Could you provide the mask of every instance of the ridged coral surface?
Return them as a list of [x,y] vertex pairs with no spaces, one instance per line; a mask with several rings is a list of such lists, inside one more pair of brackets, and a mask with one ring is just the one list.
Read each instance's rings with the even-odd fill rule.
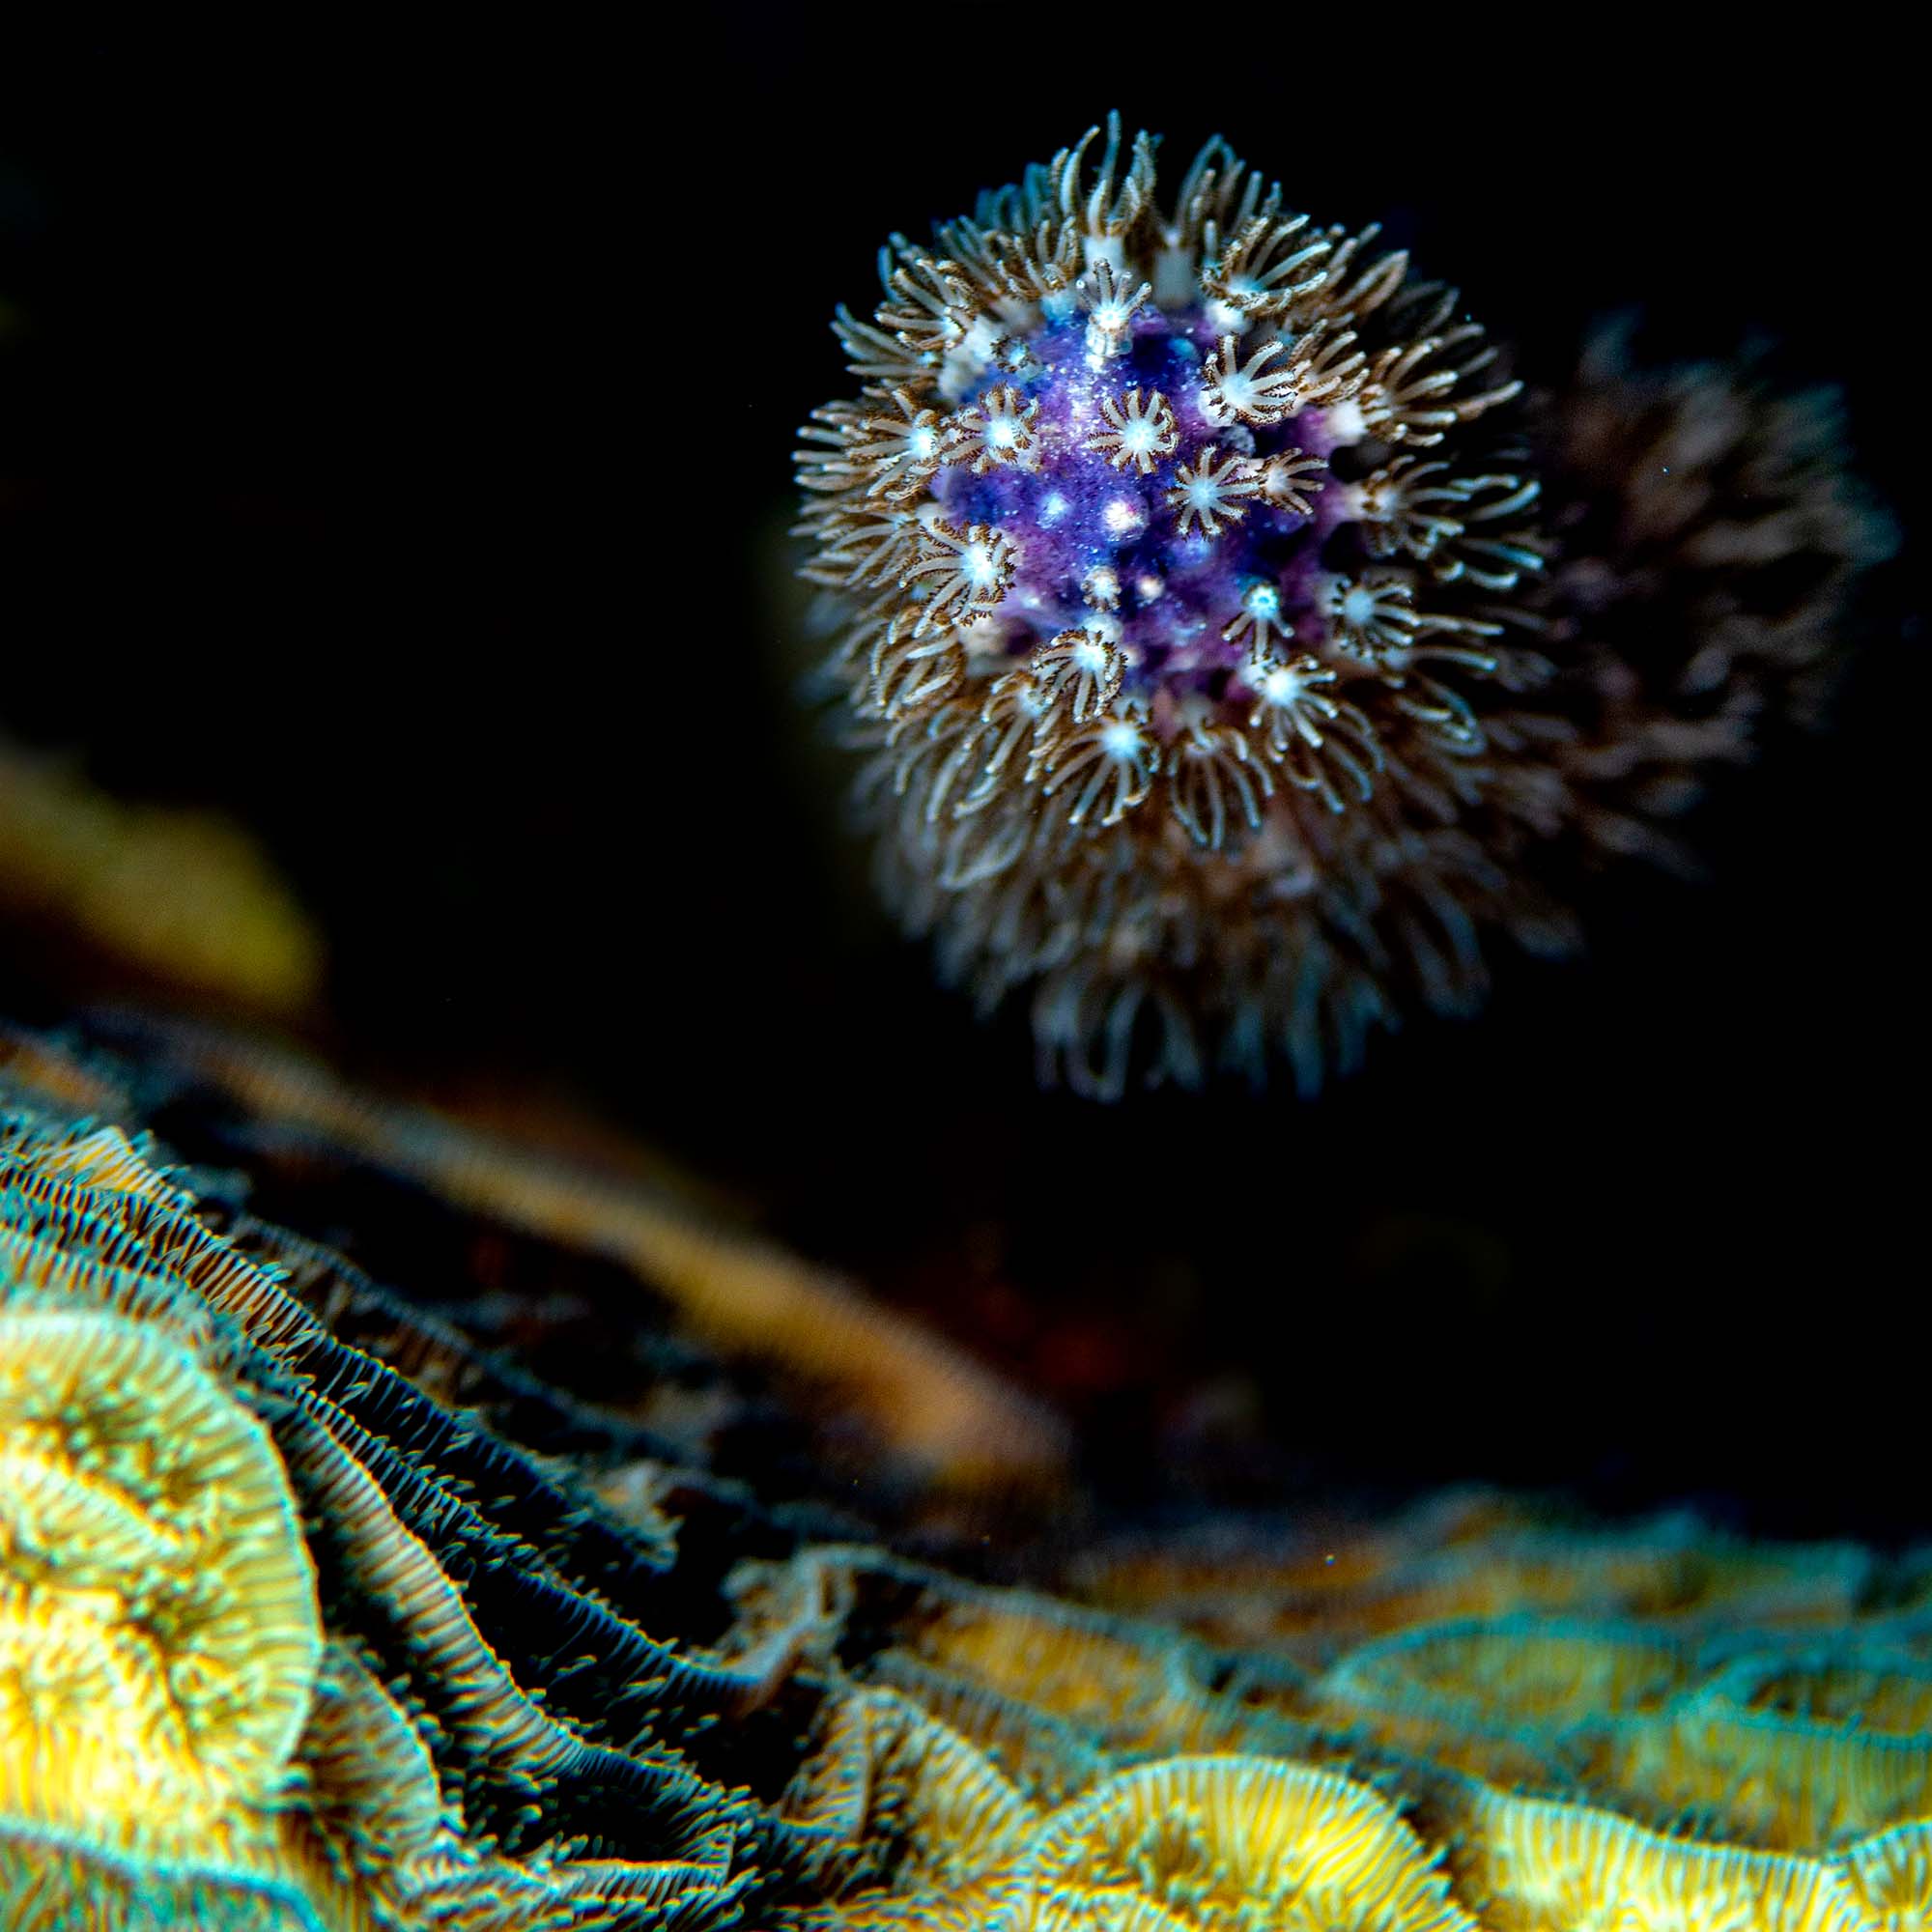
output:
[[[1592,1932],[1607,1927],[1903,1931],[1932,1917],[1932,1590],[1925,1551],[1740,1543],[1686,1518],[1565,1526],[1501,1494],[1468,1493],[1314,1533],[1224,1522],[1185,1534],[1076,1536],[1076,1497],[1046,1449],[990,1463],[979,1428],[867,1435],[869,1484],[837,1467],[828,1418],[850,1392],[863,1420],[878,1385],[824,1386],[810,1324],[784,1295],[717,1315],[747,1263],[731,1236],[707,1252],[636,1238],[649,1213],[677,1217],[647,1190],[363,1094],[241,1042],[121,1022],[118,1053],[72,1036],[0,1035],[0,1917],[9,1927],[487,1928],[958,1929],[962,1932]],[[630,1383],[592,1402],[543,1382],[489,1333],[506,1264],[554,1294],[626,1296],[640,1339]],[[898,1374],[949,1383],[948,1351],[885,1324]],[[1034,1414],[989,1376],[960,1367],[958,1414]],[[1023,1521],[1048,1496],[1062,1528],[992,1552],[971,1522]],[[806,1293],[811,1271],[766,1250],[759,1264]],[[875,1315],[848,1283],[837,1302],[859,1334]]]
[[1528,398],[1453,286],[1420,278],[1378,232],[1318,223],[1215,139],[1162,192],[1151,135],[1123,142],[1117,118],[921,242],[895,235],[879,256],[883,297],[868,321],[841,310],[836,327],[859,393],[814,412],[798,454],[828,687],[844,704],[843,737],[867,755],[856,785],[887,895],[910,929],[933,935],[942,971],[990,1004],[1027,988],[1043,1074],[1105,1097],[1138,1078],[1197,1084],[1217,1061],[1261,1080],[1282,1059],[1304,1089],[1358,1058],[1368,1032],[1414,1006],[1463,1011],[1482,993],[1493,935],[1547,952],[1575,943],[1574,887],[1602,859],[1673,850],[1662,830],[1716,766],[1747,754],[1756,714],[1809,704],[1853,569],[1884,550],[1884,531],[1842,483],[1829,401],[1780,399],[1741,369],[1637,370],[1607,336],[1562,394]]
[[5,1550],[5,1623],[0,1625],[0,1804],[49,1825],[182,1840],[274,1791],[310,1703],[321,1644],[312,1572],[281,1466],[263,1425],[158,1328],[92,1310],[22,1308],[0,1316],[0,1544]]

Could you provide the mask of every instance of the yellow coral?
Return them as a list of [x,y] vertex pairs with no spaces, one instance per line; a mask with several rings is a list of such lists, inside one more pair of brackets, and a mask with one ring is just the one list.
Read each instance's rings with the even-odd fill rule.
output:
[[264,1427],[177,1345],[153,1331],[100,1313],[22,1310],[0,1314],[0,1814],[68,1830],[109,1847],[185,1836],[277,1795],[306,1717],[322,1646],[313,1573],[279,1460]]
[[1522,1722],[1573,1721],[1580,1712],[1614,1713],[1654,1708],[1684,1681],[1688,1668],[1683,1647],[1670,1636],[1631,1628],[1515,1620],[1433,1627],[1365,1646],[1337,1665],[1317,1688],[1319,1696],[1347,1704],[1397,1706],[1423,1700],[1446,1716],[1458,1712]]
[[1018,1851],[1039,1816],[982,1753],[906,1696],[881,1688],[847,1691],[838,1698],[826,1738],[790,1800],[787,1812],[800,1824],[849,1847],[886,1840],[902,1846],[898,1882],[943,1886],[965,1882]]
[[[1141,1607],[1141,1618],[963,1579],[865,1545],[810,1541],[619,1428],[611,1461],[532,1458],[449,1406],[497,1384],[467,1344],[301,1236],[205,1208],[110,1076],[32,1037],[0,1035],[0,1926],[189,1922],[210,1932],[611,1932],[638,1922],[725,1924],[740,1908],[769,1932],[1932,1932],[1932,1674],[1914,1615],[1858,1616],[1858,1601],[1898,1605],[1911,1569],[1839,1548],[1724,1546],[1670,1520],[1597,1535],[1535,1529],[1515,1506],[1468,1497],[1388,1523],[1072,1563],[1091,1590]],[[608,1250],[642,1199],[324,1085],[294,1108],[371,1159],[542,1236]],[[736,1320],[781,1354],[810,1301],[752,1295]],[[328,1573],[329,1640],[323,1646],[291,1480]],[[711,1598],[704,1566],[737,1552],[698,1644],[678,1617]],[[602,1427],[513,1388],[548,1426]],[[942,1416],[931,1453],[941,1464],[968,1439]],[[783,1766],[756,1795],[717,1781]],[[1202,1630],[1239,1633],[1251,1648],[1209,1648]],[[677,1605],[655,1642],[639,1618]]]
[[938,1669],[903,1653],[888,1651],[869,1662],[867,1675],[901,1690],[970,1741],[1029,1798],[1049,1807],[1068,1801],[1095,1783],[1107,1767],[1106,1755],[1072,1723],[954,1672]]
[[[1172,1758],[1120,1775],[1050,1819],[1029,1856],[1010,1922],[1014,1932],[1044,1932],[1049,1925],[1125,1925],[1122,1908],[1152,1906],[1191,1932],[1476,1932],[1472,1922],[1455,1902],[1434,1855],[1388,1803],[1354,1779],[1301,1764],[1232,1755]],[[1162,1924],[1142,1910],[1140,1923]]]
[[1372,1642],[1350,1654],[1312,1688],[1312,1706],[1332,1723],[1350,1726],[1393,1747],[1506,1783],[1548,1781],[1558,1736],[1581,1715],[1653,1711],[1684,1682],[1689,1667],[1683,1646],[1668,1634],[1629,1627],[1566,1624],[1515,1619],[1431,1627]]
[[942,1598],[917,1634],[914,1649],[922,1661],[968,1677],[985,1688],[1088,1728],[1110,1749],[1127,1751],[1188,1751],[1225,1747],[1241,1736],[1237,1714],[1207,1694],[1188,1672],[1186,1641],[1152,1630],[1134,1636],[1063,1605],[1014,1592],[960,1592]]
[[1932,1821],[1899,1826],[1865,1838],[1849,1848],[1837,1863],[1846,1885],[1871,1925],[1885,1932],[1924,1932],[1932,1923]]
[[163,1869],[106,1857],[99,1850],[14,1833],[0,1822],[0,1920],[10,1932],[331,1932],[368,1924],[358,1917],[324,1916],[300,1890],[277,1879],[215,1868],[198,1869],[194,1861],[173,1863]]
[[1849,1894],[1833,1868],[1821,1861],[1691,1843],[1648,1832],[1612,1813],[1577,1804],[1525,1799],[1473,1786],[1466,1799],[1456,1854],[1459,1887],[1491,1932],[1854,1932],[1859,1920]]

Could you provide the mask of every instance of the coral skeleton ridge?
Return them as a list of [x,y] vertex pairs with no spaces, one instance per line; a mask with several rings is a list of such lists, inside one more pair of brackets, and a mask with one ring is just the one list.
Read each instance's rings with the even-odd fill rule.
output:
[[1492,930],[1544,952],[1572,945],[1575,878],[1607,857],[1676,852],[1665,829],[1716,765],[1747,753],[1754,714],[1812,702],[1847,581],[1888,539],[1838,472],[1829,400],[1776,398],[1747,370],[1638,371],[1606,336],[1564,396],[1530,398],[1451,286],[1419,278],[1377,230],[1319,225],[1214,139],[1163,195],[1149,134],[1124,143],[1117,118],[920,242],[895,234],[879,257],[884,298],[869,322],[841,309],[836,327],[860,393],[814,411],[798,451],[817,628],[836,640],[825,672],[863,761],[856,787],[889,901],[985,1006],[1027,988],[1043,1074],[1106,1097],[1136,1077],[1193,1085],[1218,1061],[1259,1079],[1281,1058],[1308,1089],[1409,1006],[1464,1011],[1482,993]]
[[[830,1460],[809,1404],[846,1393],[773,1366],[786,1349],[819,1360],[798,1319],[768,1323],[759,1369],[708,1352],[739,1332],[692,1293],[649,1296],[598,1233],[620,1208],[608,1179],[355,1091],[245,1043],[124,1018],[67,1036],[0,1031],[0,1923],[33,1932],[95,1925],[288,1932],[1905,1932],[1932,1918],[1932,1575],[1924,1552],[1739,1543],[1686,1517],[1567,1528],[1501,1493],[1448,1496],[1390,1517],[1293,1531],[1231,1521],[1185,1536],[1088,1536],[1063,1473],[1048,1536],[994,1552],[1027,1586],[986,1575],[986,1466],[975,1432],[869,1441],[870,1487]],[[545,1324],[603,1294],[636,1332],[626,1383],[608,1371],[596,1401],[541,1379],[530,1365],[613,1353],[551,1346]],[[534,1293],[502,1343],[503,1267]]]

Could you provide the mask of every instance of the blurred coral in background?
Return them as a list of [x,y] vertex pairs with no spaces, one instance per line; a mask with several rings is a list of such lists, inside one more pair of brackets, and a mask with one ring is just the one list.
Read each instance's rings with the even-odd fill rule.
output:
[[77,993],[86,986],[143,990],[185,1003],[291,1020],[313,1013],[322,995],[325,951],[321,934],[251,837],[217,813],[133,804],[102,793],[67,761],[0,741],[0,914],[21,945],[54,955],[44,971]]

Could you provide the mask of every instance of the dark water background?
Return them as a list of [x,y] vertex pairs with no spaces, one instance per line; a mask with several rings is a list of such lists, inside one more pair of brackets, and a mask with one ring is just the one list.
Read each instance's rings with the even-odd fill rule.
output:
[[[1337,1484],[1391,1490],[1465,1477],[1573,1485],[1610,1507],[1685,1497],[1764,1530],[1924,1535],[1925,1312],[1921,898],[1925,679],[1913,553],[1879,584],[1834,729],[1724,786],[1697,822],[1709,883],[1623,876],[1596,895],[1591,957],[1562,968],[1502,961],[1491,1010],[1471,1024],[1417,1023],[1323,1099],[1154,1096],[1106,1111],[1033,1091],[1023,1013],[982,1031],[874,913],[837,823],[836,772],[793,704],[781,553],[793,425],[845,384],[826,320],[836,300],[869,303],[877,242],[954,213],[1116,105],[1165,132],[1169,171],[1217,128],[1321,219],[1380,218],[1552,380],[1594,313],[1634,303],[1685,354],[1719,355],[1770,331],[1795,380],[1843,383],[1861,466],[1914,535],[1925,446],[1913,126],[1894,49],[1823,19],[1799,46],[1663,42],[1610,14],[1503,43],[1499,30],[1196,9],[1149,33],[1123,15],[897,10],[667,15],[637,41],[221,41],[13,54],[0,136],[0,721],[28,742],[76,745],[110,788],[226,808],[259,831],[328,931],[336,963],[327,1045],[364,1072],[403,1084],[483,1070],[582,1098],[736,1189],[775,1232],[852,1269],[1068,1405],[1114,1498],[1284,1502]],[[14,1010],[51,1010],[31,958],[4,965]]]

